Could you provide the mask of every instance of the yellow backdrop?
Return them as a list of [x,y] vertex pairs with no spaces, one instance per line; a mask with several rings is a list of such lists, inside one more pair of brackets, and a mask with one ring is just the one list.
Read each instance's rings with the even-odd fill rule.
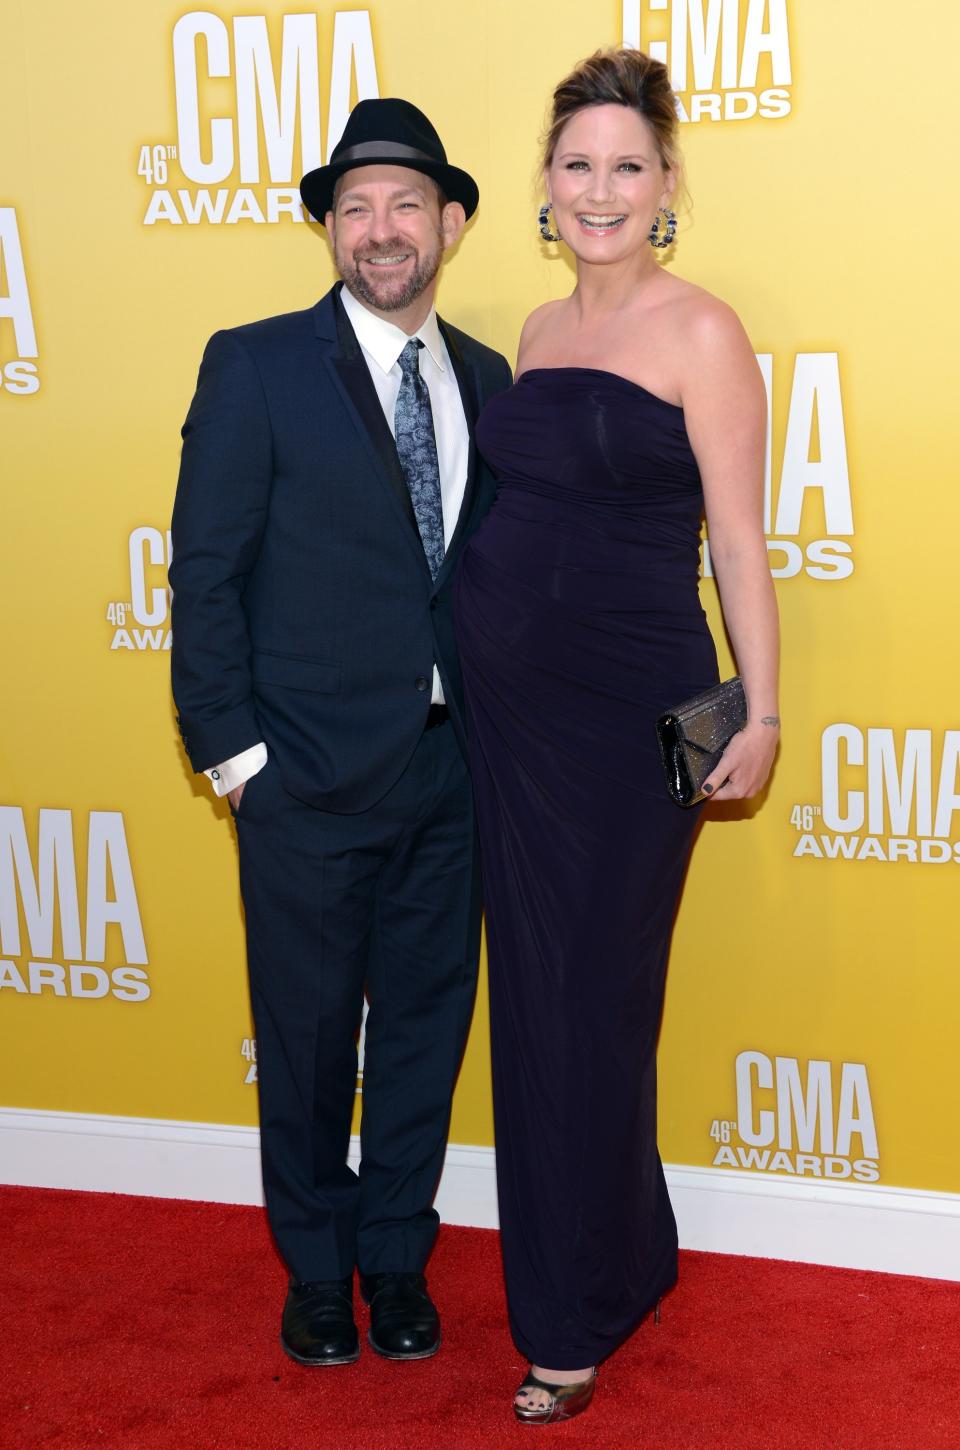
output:
[[[256,1111],[233,835],[226,810],[182,761],[168,696],[167,535],[183,421],[205,338],[217,328],[312,304],[333,279],[324,233],[301,218],[294,188],[303,168],[325,158],[358,94],[407,95],[437,122],[451,156],[479,178],[482,206],[442,278],[441,313],[512,357],[525,313],[572,286],[570,262],[536,238],[535,152],[550,88],[578,57],[624,38],[666,57],[683,101],[691,205],[669,264],[736,306],[761,357],[771,396],[768,530],[784,625],[783,751],[767,796],[751,813],[714,807],[698,841],[677,926],[661,1047],[662,1153],[670,1162],[960,1191],[954,1139],[955,1034],[960,998],[953,951],[960,852],[960,712],[951,557],[960,529],[954,462],[959,446],[949,327],[959,206],[943,160],[953,109],[934,60],[960,47],[957,7],[786,0],[556,0],[390,3],[299,10],[274,0],[189,11],[169,0],[75,5],[7,5],[0,27],[0,371],[6,513],[2,549],[4,710],[0,826],[0,1100],[11,1106],[246,1124]],[[455,1142],[492,1142],[483,991],[453,1113]],[[714,587],[708,576],[702,591],[721,639]]]

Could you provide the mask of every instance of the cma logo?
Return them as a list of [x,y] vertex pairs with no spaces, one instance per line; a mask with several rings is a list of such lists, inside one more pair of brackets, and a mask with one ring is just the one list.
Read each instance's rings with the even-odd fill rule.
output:
[[[6,292],[0,292],[0,388],[13,395],[28,395],[38,392],[40,385],[37,366],[38,349],[26,271],[16,213],[14,207],[0,207],[0,286],[5,278]],[[10,351],[10,329],[3,326],[3,319],[9,319],[12,324],[12,355]]]
[[[821,804],[808,819],[793,822],[804,828],[792,854],[820,859],[902,861],[927,865],[960,861],[960,730],[911,728],[898,732],[887,726],[864,729],[846,721],[826,726],[821,737]],[[824,829],[814,832],[813,825],[822,823]]]
[[[785,435],[779,461],[776,513],[773,509],[773,445],[774,363],[772,354],[757,354],[767,396],[767,427],[764,486],[764,525],[773,578],[791,578],[803,573],[811,579],[833,581],[849,578],[854,568],[851,544],[847,542],[854,528],[838,355],[834,353],[798,353],[794,365]],[[826,536],[800,544],[801,523],[805,533],[822,531]],[[708,542],[704,547],[704,575],[713,575]]]
[[66,809],[39,809],[35,853],[30,848],[23,809],[12,805],[0,807],[0,988],[23,994],[90,999],[113,997],[122,1002],[141,1002],[149,997],[146,947],[122,813],[111,811],[90,811],[83,819],[85,856],[84,891],[77,870],[73,813]]
[[802,1059],[767,1055],[754,1050],[738,1053],[735,1065],[737,1120],[714,1121],[710,1135],[721,1143],[712,1165],[835,1179],[853,1178],[866,1183],[879,1179],[879,1148],[867,1071],[864,1064],[811,1059],[801,1068]]
[[152,526],[138,526],[131,531],[128,542],[129,572],[129,594],[127,598],[110,602],[106,609],[106,619],[113,627],[110,650],[169,650],[171,646],[171,632],[169,628],[170,591],[167,582],[167,573],[172,555],[171,531],[162,531]]
[[[174,25],[172,41],[177,133],[175,145],[141,146],[138,172],[153,189],[143,222],[198,223],[277,222],[283,216],[305,221],[297,187],[301,174],[322,164],[324,139],[327,159],[343,132],[354,92],[357,100],[378,97],[379,90],[369,11],[338,11],[333,18],[332,49],[327,96],[325,137],[321,137],[321,98],[317,16],[313,13],[283,14],[279,27],[265,15],[236,15],[229,24],[211,11],[188,11]],[[175,162],[191,187],[167,188],[169,165]],[[219,185],[236,175],[241,185],[236,189]],[[266,182],[263,194],[252,189]]]
[[791,108],[792,65],[786,0],[644,0],[622,0],[622,43],[642,50],[667,65],[681,121],[775,119],[789,115]]

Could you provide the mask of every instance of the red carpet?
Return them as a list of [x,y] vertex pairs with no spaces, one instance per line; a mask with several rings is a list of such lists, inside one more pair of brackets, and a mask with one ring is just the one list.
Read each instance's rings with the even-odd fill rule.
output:
[[367,1349],[355,1367],[302,1369],[282,1355],[276,1333],[286,1283],[258,1209],[0,1187],[4,1255],[0,1274],[0,1444],[12,1450],[38,1446],[261,1450],[495,1450],[538,1443],[559,1447],[743,1450],[935,1450],[960,1448],[960,1288],[949,1283],[685,1252],[679,1287],[665,1300],[661,1327],[649,1323],[602,1369],[594,1404],[585,1416],[567,1425],[535,1429],[514,1424],[508,1402],[524,1369],[506,1330],[496,1234],[487,1231],[444,1228],[428,1273],[444,1322],[444,1347],[433,1360],[405,1365],[384,1362]]

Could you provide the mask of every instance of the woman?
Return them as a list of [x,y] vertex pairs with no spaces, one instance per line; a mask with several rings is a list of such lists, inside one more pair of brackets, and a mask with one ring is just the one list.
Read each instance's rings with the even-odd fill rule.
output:
[[513,1338],[532,1367],[513,1404],[518,1419],[543,1423],[571,1417],[591,1402],[596,1365],[617,1348],[676,1279],[677,1236],[656,1144],[655,1051],[671,925],[698,813],[679,808],[667,795],[654,729],[657,715],[718,682],[717,659],[698,596],[699,526],[705,504],[713,565],[748,704],[748,719],[704,787],[717,801],[755,795],[767,778],[778,741],[776,609],[761,524],[765,399],[757,363],[738,319],[725,304],[657,265],[657,246],[673,236],[671,204],[680,184],[675,102],[664,66],[633,50],[597,52],[557,87],[544,156],[544,181],[556,231],[577,259],[577,286],[569,298],[539,307],[523,326],[515,386],[492,401],[480,419],[477,442],[500,478],[496,504],[464,554],[457,582],[457,624],[471,727],[471,754],[482,843],[490,957],[495,1115],[503,1251]]

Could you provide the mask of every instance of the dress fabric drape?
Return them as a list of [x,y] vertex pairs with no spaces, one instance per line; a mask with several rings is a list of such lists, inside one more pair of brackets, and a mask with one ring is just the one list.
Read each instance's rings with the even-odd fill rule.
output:
[[717,682],[717,659],[698,594],[701,482],[680,409],[617,374],[584,368],[530,370],[489,404],[478,423],[477,444],[499,478],[496,502],[462,557],[455,587],[455,619],[467,701],[471,764],[481,841],[490,967],[494,1102],[502,1243],[512,1332],[523,1355],[550,1368],[578,1368],[599,1362],[622,1342],[676,1277],[677,1235],[656,1142],[656,1048],[671,927],[698,812],[678,808],[667,796],[653,728],[658,713]]

